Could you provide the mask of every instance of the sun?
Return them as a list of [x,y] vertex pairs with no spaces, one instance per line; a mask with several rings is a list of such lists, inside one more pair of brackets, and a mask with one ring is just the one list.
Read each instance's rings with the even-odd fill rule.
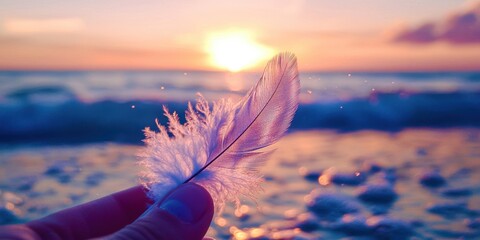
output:
[[273,50],[254,41],[251,34],[243,32],[226,32],[228,33],[214,34],[209,37],[207,50],[210,55],[212,63],[219,68],[226,69],[232,72],[237,72],[253,66],[257,63],[272,56],[273,54]]

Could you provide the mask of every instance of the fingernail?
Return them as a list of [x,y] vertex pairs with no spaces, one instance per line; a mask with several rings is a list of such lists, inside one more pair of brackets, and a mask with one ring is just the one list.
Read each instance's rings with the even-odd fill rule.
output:
[[159,208],[168,212],[177,218],[181,221],[188,223],[193,223],[201,219],[204,214],[205,214],[208,207],[208,200],[210,197],[207,191],[203,188],[195,184],[188,183],[181,186],[171,194],[160,204]]

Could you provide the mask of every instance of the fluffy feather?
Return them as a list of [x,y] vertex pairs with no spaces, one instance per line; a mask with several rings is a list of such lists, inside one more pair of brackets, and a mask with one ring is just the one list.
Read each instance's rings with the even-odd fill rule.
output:
[[181,184],[191,181],[201,185],[209,191],[219,211],[227,201],[234,202],[238,205],[240,196],[246,196],[252,198],[259,189],[262,178],[258,168],[271,152],[263,149],[276,142],[285,132],[290,124],[298,105],[299,80],[296,59],[293,54],[284,53],[274,57],[266,66],[263,76],[238,104],[234,104],[229,100],[223,99],[213,103],[211,108],[206,100],[200,95],[194,108],[190,103],[186,112],[186,124],[181,124],[176,113],[170,113],[164,108],[165,114],[170,122],[167,128],[157,123],[160,132],[154,132],[147,128],[145,132],[146,137],[145,141],[146,146],[140,155],[140,164],[144,166],[143,183],[150,191],[151,197],[157,201],[164,197],[167,193]]

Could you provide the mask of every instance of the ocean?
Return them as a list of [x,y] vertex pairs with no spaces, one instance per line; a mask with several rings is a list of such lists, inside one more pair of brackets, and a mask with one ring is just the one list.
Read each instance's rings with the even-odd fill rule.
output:
[[[171,110],[183,113],[189,100],[194,102],[198,92],[209,100],[216,100],[223,97],[240,98],[257,80],[261,73],[230,73],[208,72],[158,71],[85,71],[39,72],[5,71],[0,73],[0,144],[38,144],[107,141],[141,144],[142,128],[155,126],[156,117],[165,124],[162,109],[163,104]],[[291,129],[331,129],[341,131],[350,131],[368,129],[395,131],[412,127],[480,127],[480,73],[301,73],[301,103]]]
[[[276,151],[263,169],[265,182],[256,202],[245,200],[237,211],[230,205],[221,216],[216,216],[207,235],[220,239],[473,239],[480,238],[480,72],[424,73],[329,73],[301,72],[300,105],[287,135],[275,145]],[[1,71],[0,77],[0,224],[20,223],[136,185],[141,168],[136,163],[138,153],[142,151],[144,127],[156,129],[155,118],[164,125],[163,106],[183,117],[188,101],[194,102],[198,93],[211,101],[226,97],[238,99],[260,78],[261,73],[237,73],[182,71]]]

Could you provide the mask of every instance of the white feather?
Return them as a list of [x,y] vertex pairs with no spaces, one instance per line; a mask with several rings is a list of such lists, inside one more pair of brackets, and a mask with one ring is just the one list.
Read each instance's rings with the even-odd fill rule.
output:
[[195,108],[189,104],[186,114],[186,123],[182,125],[176,113],[170,114],[165,107],[165,114],[169,121],[168,129],[158,124],[159,132],[154,132],[147,128],[145,132],[146,137],[145,141],[146,146],[140,155],[140,163],[144,166],[143,179],[143,184],[150,189],[150,195],[157,201],[162,198],[170,191],[183,183],[191,181],[201,185],[209,191],[213,198],[217,209],[221,211],[226,201],[235,202],[238,206],[241,195],[253,198],[260,188],[262,177],[257,168],[266,160],[270,152],[263,149],[276,142],[285,132],[290,124],[298,105],[299,80],[296,59],[293,54],[284,53],[274,57],[267,65],[263,75],[258,82],[239,103],[234,104],[229,100],[223,99],[213,103],[212,109],[206,100],[200,95]]

